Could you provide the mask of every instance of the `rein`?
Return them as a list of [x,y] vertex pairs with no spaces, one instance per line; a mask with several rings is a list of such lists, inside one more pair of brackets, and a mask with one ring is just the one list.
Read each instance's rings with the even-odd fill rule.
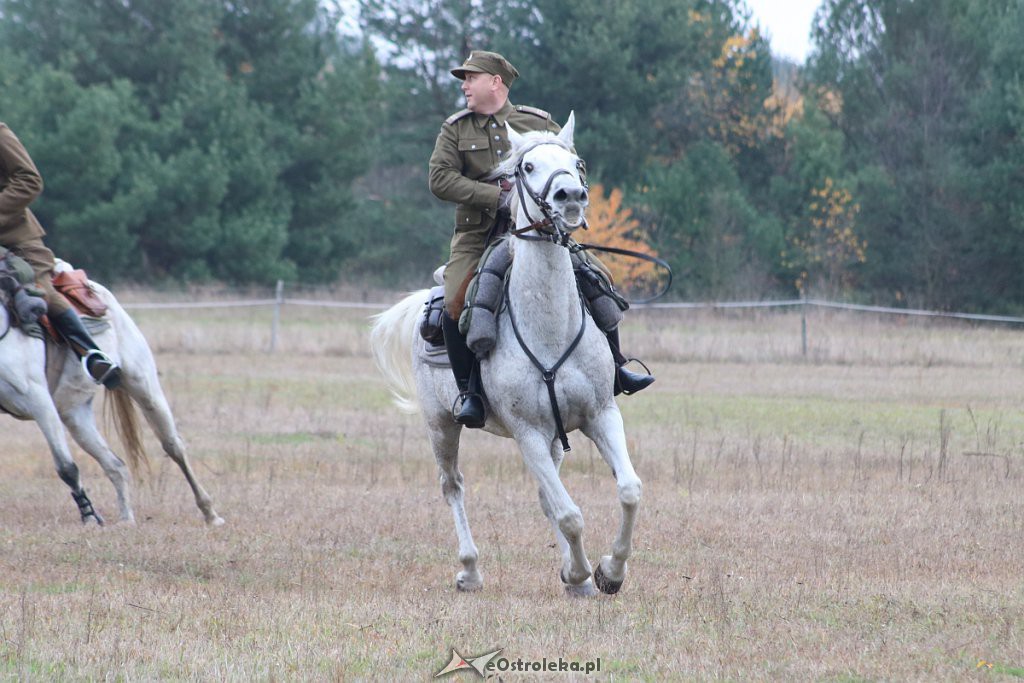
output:
[[617,254],[648,261],[661,267],[668,273],[668,279],[661,291],[652,296],[630,302],[637,304],[646,304],[654,301],[667,293],[673,281],[673,274],[671,266],[664,260],[658,257],[628,249],[609,247],[587,243],[577,243],[573,242],[571,246],[566,246],[573,253],[589,250]]

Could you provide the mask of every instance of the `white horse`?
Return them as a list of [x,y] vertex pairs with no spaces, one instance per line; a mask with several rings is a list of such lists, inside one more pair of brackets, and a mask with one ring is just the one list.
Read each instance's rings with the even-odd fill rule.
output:
[[[28,335],[14,325],[5,306],[0,303],[0,410],[23,420],[34,420],[40,428],[50,448],[59,476],[71,489],[84,523],[92,520],[102,526],[103,518],[93,507],[81,483],[78,469],[72,458],[62,424],[66,426],[77,443],[98,461],[116,489],[121,521],[134,523],[132,504],[132,474],[121,459],[113,453],[97,428],[93,408],[93,399],[98,387],[69,348]],[[132,400],[139,406],[168,456],[182,469],[207,523],[217,525],[225,523],[214,509],[211,497],[197,481],[160,384],[153,356],[141,332],[111,293],[99,284],[90,282],[91,287],[109,308],[103,318],[110,328],[94,335],[97,343],[123,370],[122,386],[106,395],[112,400],[114,421],[134,471],[145,459]]]
[[[572,147],[574,119],[572,113],[561,133],[517,133],[509,127],[510,157],[493,173],[515,176],[519,199],[516,214],[517,235],[510,238],[514,255],[495,347],[479,364],[489,409],[485,430],[515,440],[538,485],[541,506],[552,525],[562,553],[561,579],[570,595],[588,595],[617,592],[625,579],[633,527],[643,487],[629,459],[622,418],[613,396],[614,363],[607,340],[582,305],[566,244],[567,236],[584,223],[587,194]],[[483,583],[464,505],[463,477],[457,464],[461,426],[454,421],[451,408],[459,392],[450,370],[426,363],[417,329],[429,292],[422,289],[377,316],[370,335],[376,363],[394,391],[397,406],[407,412],[422,411],[440,474],[442,492],[453,513],[463,568],[456,576],[456,588],[466,591],[480,589]],[[593,571],[584,551],[582,514],[562,483],[559,472],[564,453],[565,433],[578,429],[593,440],[616,479],[622,514],[620,529],[610,549]],[[547,382],[537,364],[543,365]]]

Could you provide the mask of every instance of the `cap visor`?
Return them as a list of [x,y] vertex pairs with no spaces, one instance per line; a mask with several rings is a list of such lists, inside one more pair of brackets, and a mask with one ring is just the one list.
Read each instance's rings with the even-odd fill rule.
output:
[[459,80],[464,80],[466,76],[466,73],[472,72],[473,73],[486,73],[483,69],[473,66],[464,66],[451,70],[451,74]]

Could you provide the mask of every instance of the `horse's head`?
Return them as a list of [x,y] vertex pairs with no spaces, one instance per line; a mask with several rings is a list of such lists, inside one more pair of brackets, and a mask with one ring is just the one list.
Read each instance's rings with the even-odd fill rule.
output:
[[571,232],[585,225],[585,211],[589,202],[587,186],[581,175],[583,163],[573,150],[574,114],[570,113],[569,118],[558,135],[547,132],[529,132],[521,135],[508,126],[508,136],[512,147],[508,159],[496,170],[497,174],[515,176],[520,211],[525,212],[526,225],[538,223],[540,216],[559,232]]

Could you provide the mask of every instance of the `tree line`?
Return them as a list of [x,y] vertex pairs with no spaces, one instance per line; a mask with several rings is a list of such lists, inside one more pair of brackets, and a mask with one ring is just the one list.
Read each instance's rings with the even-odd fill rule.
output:
[[55,250],[107,280],[266,282],[281,278],[310,282],[361,281],[397,286],[421,285],[447,254],[453,211],[426,190],[426,163],[442,120],[464,105],[450,70],[474,48],[501,51],[520,71],[511,100],[547,109],[560,121],[577,112],[577,151],[586,159],[600,217],[587,241],[604,238],[647,248],[673,265],[675,298],[768,297],[804,293],[889,304],[1005,311],[1024,310],[1022,165],[1024,6],[1009,0],[824,0],[814,20],[812,54],[804,66],[778,61],[741,0],[359,0],[357,16],[347,6],[307,0],[0,0],[0,115],[24,141],[44,175],[46,190],[36,207]]

